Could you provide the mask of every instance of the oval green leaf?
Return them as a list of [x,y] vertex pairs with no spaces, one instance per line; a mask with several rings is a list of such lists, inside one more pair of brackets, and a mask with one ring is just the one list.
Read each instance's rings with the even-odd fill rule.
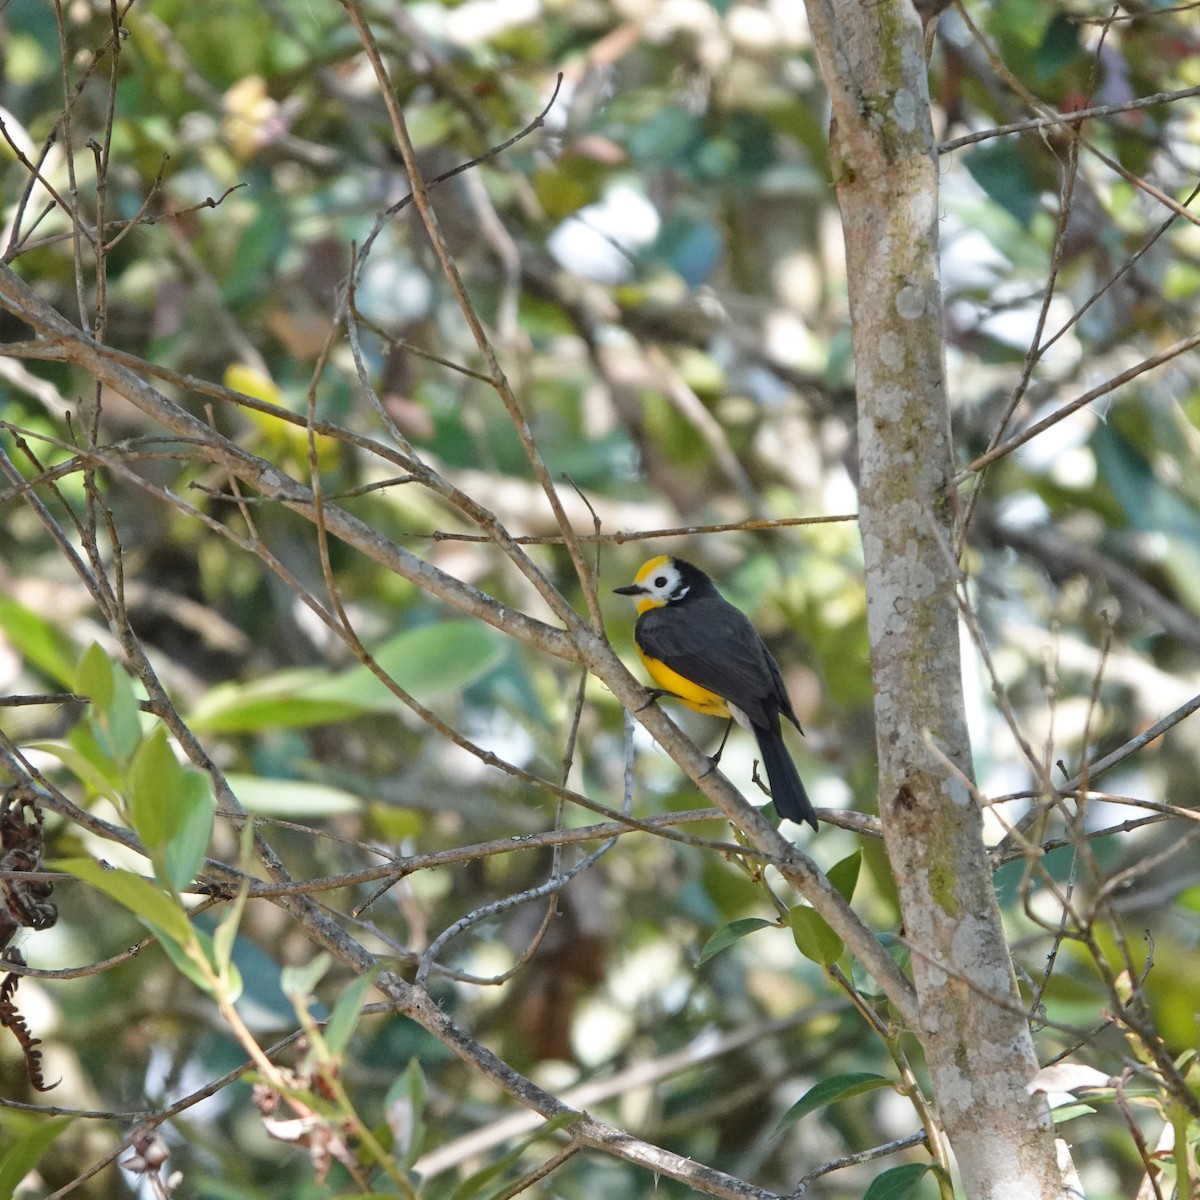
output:
[[[404,631],[385,642],[375,653],[376,662],[401,687],[423,703],[458,692],[499,662],[503,653],[503,643],[494,631],[478,622],[464,620],[438,623]],[[366,666],[358,666],[327,682],[318,690],[321,697],[359,701],[382,711],[402,704]]]
[[5,1114],[3,1124],[13,1138],[9,1149],[0,1156],[0,1196],[9,1197],[14,1195],[19,1184],[36,1166],[53,1143],[77,1118],[69,1115],[55,1117],[47,1120],[34,1118],[25,1114]]
[[320,952],[306,963],[289,966],[283,969],[280,976],[280,985],[283,991],[295,1005],[306,1007],[310,1004],[313,992],[321,978],[326,974],[332,963],[332,957],[324,952]]
[[730,922],[716,931],[708,938],[699,955],[698,964],[702,964],[740,939],[760,929],[774,924],[774,922],[759,918],[745,918]]
[[844,949],[842,941],[823,918],[813,909],[806,905],[797,905],[789,910],[789,921],[796,946],[805,957],[822,966],[830,966],[840,958]]
[[863,1196],[863,1200],[907,1200],[914,1195],[921,1180],[932,1168],[931,1164],[913,1163],[898,1166],[883,1172],[872,1181]]
[[0,629],[23,657],[63,687],[75,687],[76,657],[71,641],[53,624],[18,602],[7,597],[0,597]]
[[424,1117],[428,1096],[428,1087],[419,1060],[415,1057],[410,1060],[407,1069],[395,1078],[385,1094],[384,1109],[387,1122],[393,1137],[393,1152],[399,1155],[405,1169],[409,1169],[418,1158],[425,1142],[426,1128]]
[[271,728],[297,728],[346,720],[362,714],[368,707],[350,700],[321,699],[313,695],[317,689],[331,680],[328,672],[310,667],[277,672],[247,683],[227,684],[213,687],[189,715],[189,724],[196,732],[251,732]]
[[182,905],[151,882],[129,871],[105,868],[93,858],[60,859],[49,865],[49,869],[66,872],[94,887],[128,910],[162,940],[184,945],[189,944],[194,936],[192,926]]
[[74,684],[76,692],[89,698],[96,711],[107,712],[112,703],[114,690],[113,674],[114,668],[109,657],[98,643],[93,642],[81,655],[75,671]]
[[788,1109],[779,1120],[778,1129],[782,1129],[811,1112],[852,1096],[891,1086],[891,1081],[877,1074],[852,1072],[836,1075],[817,1084]]
[[[210,939],[200,930],[195,930],[195,941],[190,946],[160,935],[159,944],[178,971],[200,990],[210,995],[216,995],[218,986],[215,977],[217,973],[214,965]],[[230,987],[225,989],[228,1000],[235,1000],[241,989],[241,979],[233,974]]]
[[827,878],[847,903],[851,902],[859,875],[862,859],[861,850],[857,850],[838,862],[827,871]]
[[130,821],[142,842],[151,852],[158,851],[166,844],[173,831],[178,813],[178,797],[183,785],[183,771],[171,748],[165,727],[159,725],[138,746],[130,763],[128,783]]
[[108,751],[117,763],[123,766],[130,761],[142,739],[143,731],[140,707],[130,678],[123,669],[115,668],[112,673],[112,695],[108,706],[102,713],[89,709],[88,719],[100,745]]
[[296,780],[271,779],[257,776],[230,774],[225,778],[247,811],[258,815],[297,818],[313,818],[360,812],[364,801],[351,793],[327,784]]
[[[367,667],[360,665],[334,675],[324,670],[302,669],[275,673],[247,684],[227,685],[213,689],[189,715],[189,725],[198,732],[244,732],[267,728],[301,727],[347,720],[366,713],[400,711],[404,704]],[[503,655],[503,644],[495,632],[475,621],[451,621],[407,630],[388,640],[374,652],[377,663],[405,691],[425,703],[462,689],[496,664]]]
[[172,810],[170,834],[167,840],[163,864],[167,882],[177,892],[184,890],[191,882],[204,859],[211,836],[215,811],[215,804],[209,779],[196,771],[180,770],[176,792],[166,799]]
[[331,1054],[339,1057],[347,1046],[359,1020],[359,1016],[367,995],[381,967],[377,966],[366,971],[352,982],[338,999],[323,1032],[326,1045]]
[[72,738],[83,743],[83,751],[71,743],[57,740],[33,741],[24,744],[25,749],[39,751],[53,755],[89,789],[97,794],[105,797],[115,804],[119,803],[118,779],[115,770],[109,776],[104,769],[112,767],[112,761],[103,756],[90,733],[79,736],[82,725],[72,731]]
[[235,899],[222,915],[212,934],[212,950],[214,964],[219,972],[228,971],[232,965],[233,955],[242,916],[245,909],[248,893],[248,878],[243,880]]

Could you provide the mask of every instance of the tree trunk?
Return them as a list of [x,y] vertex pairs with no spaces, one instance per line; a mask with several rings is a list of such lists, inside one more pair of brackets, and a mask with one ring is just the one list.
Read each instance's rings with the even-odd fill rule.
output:
[[1025,1092],[1038,1066],[1010,960],[983,845],[980,813],[971,791],[971,764],[962,693],[952,522],[955,502],[950,421],[945,383],[937,227],[938,165],[930,117],[921,24],[910,0],[808,0],[807,8],[833,112],[833,170],[844,226],[859,409],[860,505],[876,703],[880,812],[909,942],[920,1013],[919,1037],[930,1069],[935,1100],[971,1200],[1039,1200],[1066,1195],[1047,1106]]

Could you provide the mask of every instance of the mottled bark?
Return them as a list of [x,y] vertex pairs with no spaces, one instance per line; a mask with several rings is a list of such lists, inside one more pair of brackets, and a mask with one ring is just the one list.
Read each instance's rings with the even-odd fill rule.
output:
[[809,0],[808,11],[833,110],[833,170],[844,224],[858,395],[861,472],[860,503],[875,691],[881,816],[904,915],[919,1003],[918,1035],[929,1063],[936,1105],[972,1200],[1037,1200],[1068,1195],[1059,1170],[1048,1110],[1024,1090],[1037,1066],[1009,956],[981,837],[981,816],[970,787],[972,769],[964,714],[952,536],[953,497],[951,432],[945,380],[937,229],[938,167],[931,126],[920,20],[909,0]]

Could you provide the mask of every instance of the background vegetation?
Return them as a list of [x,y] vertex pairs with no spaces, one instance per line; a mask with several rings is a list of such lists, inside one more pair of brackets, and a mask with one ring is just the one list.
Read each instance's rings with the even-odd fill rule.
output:
[[[786,826],[904,961],[894,885],[878,838],[873,699],[855,499],[856,422],[840,226],[829,179],[826,105],[802,8],[785,0],[472,0],[376,6],[268,0],[104,4],[11,0],[0,8],[0,250],[15,279],[2,298],[0,602],[3,756],[13,785],[42,805],[58,922],[17,939],[29,964],[0,1043],[0,1184],[36,1195],[314,1196],[352,1194],[624,1196],[785,1194],[823,1167],[819,1195],[949,1195],[921,1056],[870,978],[723,819],[684,776],[552,635],[592,602],[628,662],[633,614],[608,592],[660,551],[697,560],[753,618],[781,661],[808,739],[792,746],[826,824],[814,839]],[[1089,1197],[1192,1195],[1198,966],[1194,794],[1200,747],[1188,722],[1143,745],[1129,742],[1191,699],[1200,669],[1200,384],[1195,363],[1197,22],[1190,7],[999,2],[936,14],[927,41],[941,159],[947,357],[954,408],[968,698],[979,790],[993,845],[1028,809],[1046,819],[995,851],[996,883],[1041,1060],[1093,1068],[1099,1091],[1066,1128]],[[724,1174],[656,1178],[648,1152],[571,1141],[466,1063],[435,1009],[541,1088],[637,1139]],[[386,65],[461,291],[427,236],[373,60]],[[392,1014],[331,928],[431,993],[419,1020]],[[21,926],[43,896],[12,849],[38,841],[25,818],[5,839],[7,907]],[[119,385],[122,369],[153,385],[192,425],[156,420]],[[311,1014],[336,1020],[250,1065],[283,1102],[242,1077],[252,1049],[288,1040]],[[752,745],[735,733],[721,770],[754,800]],[[17,284],[95,340],[57,341]],[[504,389],[461,301],[467,297],[512,388]],[[674,714],[709,749],[716,723]],[[655,829],[611,829],[624,805]],[[1104,109],[1076,127],[1045,114]],[[1086,765],[1124,747],[1104,779]]]

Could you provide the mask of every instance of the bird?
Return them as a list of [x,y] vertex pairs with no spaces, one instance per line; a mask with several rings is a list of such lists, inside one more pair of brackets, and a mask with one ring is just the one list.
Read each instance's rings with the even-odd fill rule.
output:
[[657,687],[656,696],[672,696],[696,712],[730,719],[713,762],[718,761],[734,720],[756,737],[778,815],[818,829],[816,814],[782,736],[781,716],[803,733],[776,661],[747,616],[722,596],[710,577],[694,564],[663,554],[643,563],[631,585],[615,588],[613,592],[635,598],[638,615],[633,635],[640,658]]

